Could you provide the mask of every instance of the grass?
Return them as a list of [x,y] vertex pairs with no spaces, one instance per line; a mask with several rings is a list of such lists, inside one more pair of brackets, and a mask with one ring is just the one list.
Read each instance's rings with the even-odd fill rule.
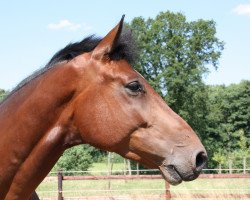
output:
[[[76,180],[72,181],[63,181],[63,197],[100,196],[124,196],[128,195],[131,197],[125,199],[137,199],[135,200],[144,199],[153,199],[151,198],[146,198],[141,195],[158,195],[159,199],[165,199],[164,195],[165,193],[165,182],[162,180],[94,180],[79,181]],[[185,182],[177,186],[171,186],[170,189],[172,197],[178,197],[178,199],[192,199],[192,194],[207,194],[211,195],[220,196],[220,197],[216,199],[228,199],[228,194],[250,194],[250,179],[242,178],[235,179],[197,179],[194,181],[189,182]],[[57,197],[57,179],[52,179],[43,181],[39,186],[37,190],[39,196],[43,198],[48,197]],[[99,171],[103,171],[107,169],[106,165],[102,163],[97,163],[89,170]],[[123,163],[119,164],[115,164],[113,168],[115,170],[123,170]],[[244,197],[230,197],[230,199],[244,199]],[[94,175],[104,175],[99,172]]]
[[[164,182],[160,180],[152,182],[151,180],[136,181],[134,180],[130,181],[118,180],[114,180],[110,181],[110,190],[109,187],[109,180],[90,180],[92,181],[86,180],[88,181],[65,181],[63,184],[63,196],[68,197],[72,196],[97,195],[97,196],[102,195],[111,195],[109,194],[115,195],[136,194],[140,193],[147,194],[157,194],[160,192],[157,190],[164,190]],[[46,183],[42,183],[37,190],[41,197],[50,197],[55,195],[49,192],[46,195],[43,191],[53,191],[56,187],[56,182],[48,182]],[[151,189],[151,191],[145,190],[146,189]]]
[[[95,196],[104,195],[124,195],[128,194],[132,195],[139,194],[164,194],[165,184],[163,180],[131,180],[127,181],[123,180],[114,180],[110,181],[110,190],[109,187],[109,181],[105,180],[77,181],[63,181],[63,196],[67,197],[82,196],[91,195]],[[250,194],[250,179],[198,179],[191,182],[185,182],[177,186],[171,186],[170,188],[171,194],[174,194],[178,196],[178,194]],[[41,183],[37,190],[39,195],[42,197],[56,197],[57,193],[57,180],[53,181],[45,181]]]

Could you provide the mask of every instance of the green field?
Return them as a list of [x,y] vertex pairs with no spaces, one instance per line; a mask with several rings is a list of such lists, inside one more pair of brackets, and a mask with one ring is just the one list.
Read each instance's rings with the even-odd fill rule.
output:
[[[114,180],[110,181],[110,190],[109,187],[109,181],[103,180],[94,180],[90,181],[89,180],[85,181],[63,181],[63,197],[75,197],[91,195],[96,196],[119,195],[130,195],[155,194],[159,195],[164,193],[165,184],[163,180],[131,180],[127,181],[121,180]],[[205,193],[214,194],[250,194],[250,179],[199,179],[194,181],[186,183],[183,183],[178,186],[171,186],[170,190],[172,194],[176,194],[177,196],[183,194],[188,195],[196,193],[199,194],[207,194]],[[57,193],[57,181],[46,181],[41,184],[38,188],[38,193],[40,197],[56,197]]]
[[[63,196],[66,197],[97,196],[124,196],[129,195],[135,197],[131,199],[148,199],[146,198],[140,198],[140,196],[145,195],[165,195],[165,182],[162,180],[110,180],[112,181],[104,180],[92,180],[78,181],[76,180],[72,181],[68,181],[63,181]],[[250,194],[250,179],[242,178],[236,179],[198,179],[194,181],[189,182],[185,182],[177,186],[171,186],[170,189],[171,194],[179,199],[191,199],[193,194],[209,194],[220,196],[220,197],[216,199],[229,199],[228,196],[224,196],[222,195],[235,194]],[[52,179],[43,181],[39,186],[37,190],[39,196],[43,198],[48,197],[57,197],[57,179]],[[103,164],[96,164],[89,170],[102,171],[107,170]],[[114,166],[114,170],[123,170],[123,164],[118,164]],[[243,197],[230,197],[230,199],[248,199]],[[103,174],[100,172],[94,174],[97,175]],[[156,199],[166,199],[161,197]],[[208,199],[214,199],[213,197]]]

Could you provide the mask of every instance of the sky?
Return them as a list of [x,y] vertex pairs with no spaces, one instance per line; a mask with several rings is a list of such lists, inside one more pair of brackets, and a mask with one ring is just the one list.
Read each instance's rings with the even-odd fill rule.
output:
[[238,83],[243,79],[250,79],[250,0],[211,0],[207,1],[195,0],[128,0],[124,1],[114,0],[93,0],[89,1],[79,0],[73,0],[69,1],[63,0],[49,0],[37,1],[25,0],[21,1],[15,0],[1,1],[0,12],[0,88],[7,90],[11,90],[21,81],[36,70],[42,68],[56,52],[69,43],[78,41],[89,35],[94,34],[98,36],[103,36],[117,24],[124,13],[126,16],[124,21],[129,22],[135,17],[155,18],[159,12],[165,11],[180,12],[184,14],[189,22],[200,19],[211,20],[216,21],[217,37],[225,42],[225,48],[222,53],[217,71],[212,68],[210,74],[204,78],[205,83],[212,85]]

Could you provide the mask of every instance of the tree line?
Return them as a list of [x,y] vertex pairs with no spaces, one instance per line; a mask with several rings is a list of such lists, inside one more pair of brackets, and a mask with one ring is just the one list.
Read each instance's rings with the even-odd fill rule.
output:
[[[183,13],[178,13],[168,12],[160,12],[155,18],[151,18],[145,19],[141,17],[135,18],[125,26],[132,29],[135,40],[137,44],[138,54],[138,60],[134,65],[135,69],[141,73],[174,111],[184,118],[199,135],[208,152],[209,157],[208,168],[225,167],[231,164],[240,168],[248,162],[250,166],[250,96],[250,80],[243,80],[237,84],[232,84],[228,86],[222,85],[206,85],[203,78],[208,75],[211,68],[217,69],[219,65],[219,60],[224,48],[225,43],[216,36],[216,23],[212,20],[205,20],[201,19],[194,21],[188,21]],[[101,160],[106,156],[105,152],[99,151],[89,146],[80,146],[66,151],[64,155],[57,164],[55,168],[63,168],[69,170],[85,170],[90,166],[93,161]],[[6,91],[0,89],[0,101]],[[238,161],[236,163],[237,158],[243,158]]]

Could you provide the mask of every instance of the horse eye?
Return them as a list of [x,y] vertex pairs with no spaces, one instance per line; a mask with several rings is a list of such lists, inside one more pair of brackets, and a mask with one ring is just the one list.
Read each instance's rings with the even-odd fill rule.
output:
[[135,82],[132,82],[126,85],[125,87],[131,91],[132,92],[137,94],[142,91],[143,91],[143,87],[142,86],[138,81],[133,81]]

